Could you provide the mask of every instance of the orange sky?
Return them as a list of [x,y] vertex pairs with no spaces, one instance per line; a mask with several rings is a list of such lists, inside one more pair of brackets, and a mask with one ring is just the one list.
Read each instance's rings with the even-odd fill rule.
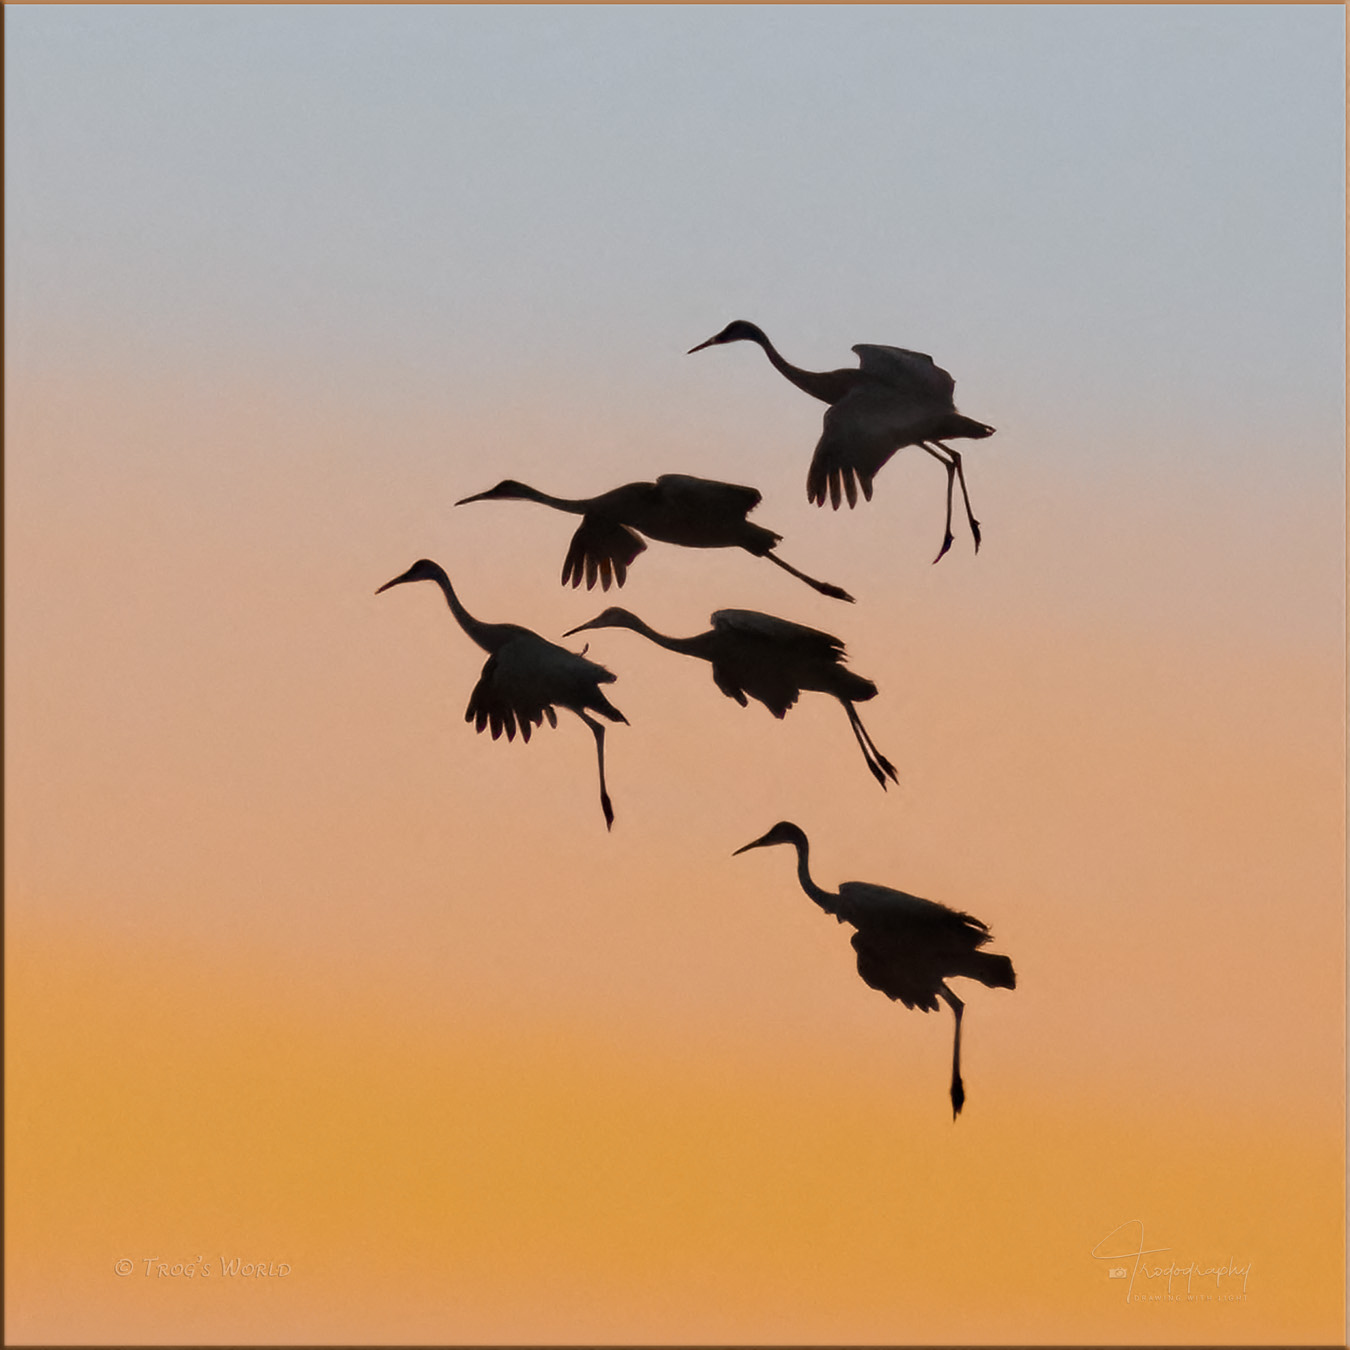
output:
[[[558,633],[605,603],[555,587],[568,523],[527,505],[446,506],[495,475],[449,460],[420,488],[342,459],[363,430],[340,403],[305,428],[243,387],[220,390],[255,432],[234,462],[196,385],[167,384],[152,401],[91,379],[55,425],[16,409],[13,479],[34,505],[10,529],[9,1314],[12,1340],[772,1340],[1329,1341],[1341,1334],[1343,1096],[1341,850],[1340,668],[1315,620],[1256,596],[1205,625],[1187,606],[1228,526],[1195,522],[1186,550],[1158,535],[1179,584],[1150,631],[1123,603],[1114,620],[1077,607],[1075,566],[1131,592],[1084,510],[1000,500],[1012,456],[989,456],[975,480],[991,543],[927,568],[942,478],[905,463],[869,513],[794,526],[792,559],[858,590],[856,609],[819,598],[751,558],[649,550],[621,598],[669,632],[696,632],[714,594],[830,627],[883,693],[862,711],[901,779],[884,797],[867,776],[840,709],[808,695],[783,723],[721,697],[705,669],[617,631],[590,635],[631,723],[609,738],[615,831],[599,820],[590,737],[568,721],[525,747],[473,736],[461,711],[481,662],[429,585],[372,594],[423,551],[447,563],[472,611]],[[972,910],[1018,967],[1017,991],[967,991],[965,1114],[953,1126],[945,1094],[951,1020],[904,1013],[858,981],[845,935],[799,892],[786,851],[729,856],[782,816],[809,829],[818,880],[876,879]],[[1246,1300],[1130,1305],[1090,1249],[1132,1219],[1180,1260],[1251,1262]],[[286,1261],[293,1273],[264,1286],[146,1276],[145,1258]],[[101,440],[112,425],[159,471],[102,483]],[[219,438],[220,453],[175,465],[175,443]],[[762,512],[786,531],[795,507],[781,490]],[[1292,638],[1262,650],[1250,636],[1280,620]],[[61,455],[90,472],[57,491]],[[1048,546],[1064,570],[1030,577]],[[1287,567],[1293,597],[1308,546]]]

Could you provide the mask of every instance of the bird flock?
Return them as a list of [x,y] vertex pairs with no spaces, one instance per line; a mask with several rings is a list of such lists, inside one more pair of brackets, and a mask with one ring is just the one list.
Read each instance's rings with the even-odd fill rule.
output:
[[[915,445],[939,461],[947,472],[946,517],[937,563],[951,547],[954,488],[959,483],[975,551],[981,546],[980,526],[971,508],[961,455],[946,441],[989,437],[995,429],[955,411],[953,378],[924,354],[887,346],[857,344],[858,367],[824,372],[806,371],[787,362],[757,325],[738,319],[689,352],[742,340],[757,343],[775,369],[798,388],[829,405],[807,475],[807,500],[834,508],[872,498],[874,477],[897,450]],[[783,843],[796,849],[801,888],[826,913],[852,926],[858,973],[865,983],[910,1008],[935,1012],[941,999],[952,1009],[955,1022],[950,1098],[955,1119],[966,1101],[960,1066],[962,1003],[946,982],[953,977],[973,978],[991,989],[1016,987],[1010,958],[980,950],[992,939],[987,926],[967,913],[871,882],[845,882],[836,894],[818,887],[808,871],[809,842],[801,827],[783,820],[735,853]],[[563,562],[562,585],[620,589],[648,540],[693,548],[740,548],[766,559],[824,596],[852,603],[854,598],[837,585],[810,577],[776,554],[782,536],[747,519],[762,497],[753,487],[670,473],[587,498],[557,497],[512,479],[458,501],[525,500],[581,517]],[[666,650],[707,661],[718,690],[744,707],[752,697],[781,720],[803,692],[822,692],[841,703],[869,771],[884,790],[898,775],[865,728],[855,706],[878,695],[876,684],[846,667],[844,643],[829,633],[755,610],[725,609],[713,612],[709,631],[688,637],[668,637],[625,608],[612,606],[562,636],[600,628],[628,628]],[[608,830],[616,818],[605,780],[605,723],[628,723],[601,687],[617,681],[609,669],[518,624],[482,622],[467,611],[441,565],[424,558],[376,591],[420,580],[438,584],[454,617],[468,637],[489,654],[464,714],[476,731],[528,741],[535,726],[557,726],[556,708],[568,709],[590,728],[596,742],[601,808]]]

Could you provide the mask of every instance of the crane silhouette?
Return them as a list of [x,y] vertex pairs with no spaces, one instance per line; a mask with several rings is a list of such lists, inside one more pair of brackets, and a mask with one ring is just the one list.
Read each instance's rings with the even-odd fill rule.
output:
[[740,547],[771,562],[826,596],[852,602],[853,597],[837,586],[809,577],[772,552],[782,536],[746,518],[763,498],[756,488],[670,473],[652,482],[633,482],[590,498],[574,499],[555,497],[512,479],[481,493],[463,499],[455,505],[484,500],[516,499],[534,501],[583,518],[573,536],[563,567],[562,584],[579,587],[584,575],[588,589],[593,589],[598,576],[603,590],[624,585],[628,568],[647,546],[640,535],[665,543],[696,548]]
[[610,607],[592,620],[568,631],[567,636],[587,629],[617,627],[632,629],[665,649],[711,662],[713,681],[724,694],[747,707],[747,695],[764,704],[780,720],[804,690],[830,694],[843,705],[870,772],[885,789],[887,776],[898,782],[893,765],[876,749],[854,706],[877,695],[876,684],[844,667],[845,652],[841,640],[821,631],[756,611],[727,609],[712,614],[710,631],[683,639],[662,635],[625,608]]
[[939,997],[948,1003],[955,1016],[955,1033],[950,1091],[954,1120],[966,1100],[960,1069],[960,1041],[963,1004],[945,981],[956,976],[976,979],[989,988],[1015,988],[1015,972],[1009,957],[978,950],[992,938],[986,925],[969,915],[937,903],[884,886],[862,882],[844,882],[837,893],[824,890],[813,881],[808,870],[809,841],[798,825],[784,821],[733,854],[764,846],[790,843],[797,851],[799,881],[806,894],[827,913],[856,928],[851,942],[857,954],[857,971],[866,984],[911,1009],[937,1011]]
[[944,540],[934,563],[941,559],[954,541],[951,528],[954,482],[958,477],[976,552],[982,538],[969,501],[961,455],[943,442],[955,438],[983,439],[996,429],[957,413],[953,400],[955,381],[927,355],[888,346],[861,344],[851,348],[859,356],[859,367],[825,372],[806,371],[785,361],[759,326],[739,319],[691,350],[690,354],[709,346],[749,340],[761,346],[773,367],[798,388],[830,405],[808,472],[807,499],[823,507],[827,494],[834,510],[846,496],[850,509],[856,505],[858,485],[867,501],[872,499],[873,478],[898,449],[915,444],[941,462],[948,473]]
[[616,676],[598,664],[546,640],[522,625],[485,623],[471,616],[460,602],[445,571],[435,562],[423,558],[402,574],[378,588],[376,594],[403,583],[428,580],[439,585],[456,620],[467,635],[490,655],[474,688],[464,717],[481,733],[488,726],[495,741],[505,730],[508,740],[513,740],[518,725],[524,741],[529,742],[533,725],[541,725],[545,716],[556,729],[555,706],[570,709],[590,728],[596,740],[599,769],[601,804],[607,827],[612,828],[614,814],[605,781],[604,752],[604,727],[587,714],[589,709],[615,723],[628,721],[598,687],[615,681]]

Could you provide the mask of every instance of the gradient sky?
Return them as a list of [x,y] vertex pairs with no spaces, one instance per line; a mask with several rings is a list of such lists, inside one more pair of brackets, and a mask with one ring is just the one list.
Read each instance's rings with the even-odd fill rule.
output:
[[[7,1339],[34,1343],[368,1341],[1338,1343],[1344,1340],[1344,15],[1341,7],[13,7],[6,9]],[[862,711],[901,782],[882,795],[832,701],[808,694],[783,722],[721,697],[706,669],[620,631],[587,634],[629,722],[608,737],[614,832],[599,816],[592,738],[569,714],[526,746],[476,737],[461,716],[482,661],[430,585],[373,592],[422,555],[442,562],[474,614],[558,635],[615,602],[680,635],[723,606],[757,608],[836,632],[881,694]],[[898,454],[856,512],[811,508],[803,484],[821,413],[746,344],[684,354],[736,316],[756,320],[802,366],[833,369],[865,340],[926,350],[957,377],[957,406],[1000,430],[965,456],[985,543],[974,557],[965,529],[937,568],[944,476],[917,451]],[[799,892],[787,850],[730,854],[783,817],[808,830],[818,882],[881,881],[978,914],[1018,968],[1016,991],[964,988],[967,1109],[953,1125],[945,1090],[952,1021],[895,1006],[858,980],[846,935]],[[788,560],[858,596],[842,606],[746,555],[649,548],[617,598],[556,585],[573,521],[529,503],[451,504],[508,476],[576,497],[667,471],[755,484]],[[1195,1299],[1132,1301],[1093,1248],[1133,1223],[1168,1261],[1249,1266],[1244,1277],[1193,1276]],[[221,1258],[288,1265],[285,1277],[224,1276]],[[211,1278],[145,1273],[202,1258]]]

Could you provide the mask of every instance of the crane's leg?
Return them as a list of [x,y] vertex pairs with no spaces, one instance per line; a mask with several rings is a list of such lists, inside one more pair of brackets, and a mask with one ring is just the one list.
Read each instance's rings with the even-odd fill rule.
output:
[[879,751],[864,727],[853,703],[849,700],[840,699],[849,718],[851,727],[862,751],[869,770],[885,790],[887,775],[894,781],[899,782],[894,766]]
[[978,552],[981,541],[981,535],[979,522],[973,515],[963,471],[962,456],[945,443],[937,442],[951,457],[955,467],[956,474],[959,479],[968,520],[974,540],[975,551]]
[[879,751],[862,721],[854,706],[850,705],[853,719],[857,731],[865,741],[877,765],[894,781],[898,782],[895,768],[887,758]]
[[760,555],[804,582],[820,593],[830,597],[854,603],[854,598],[842,589],[829,583],[819,581],[803,573],[772,552]]
[[963,1084],[960,1073],[960,1043],[962,1015],[964,1004],[944,982],[938,985],[937,992],[952,1008],[955,1019],[955,1031],[952,1076],[950,1090],[954,1119],[958,1116],[964,1104],[965,1096]]
[[[933,561],[938,562],[950,548],[954,538],[951,528],[954,483],[957,470],[954,461],[949,460],[927,443],[920,442],[921,448],[938,460],[947,471],[946,518],[943,542],[938,554]],[[948,447],[943,446],[944,451]]]
[[612,829],[614,814],[609,796],[606,789],[604,761],[604,727],[579,709],[573,709],[581,719],[592,731],[596,739],[599,769],[600,791],[600,798],[602,809],[608,829]]

